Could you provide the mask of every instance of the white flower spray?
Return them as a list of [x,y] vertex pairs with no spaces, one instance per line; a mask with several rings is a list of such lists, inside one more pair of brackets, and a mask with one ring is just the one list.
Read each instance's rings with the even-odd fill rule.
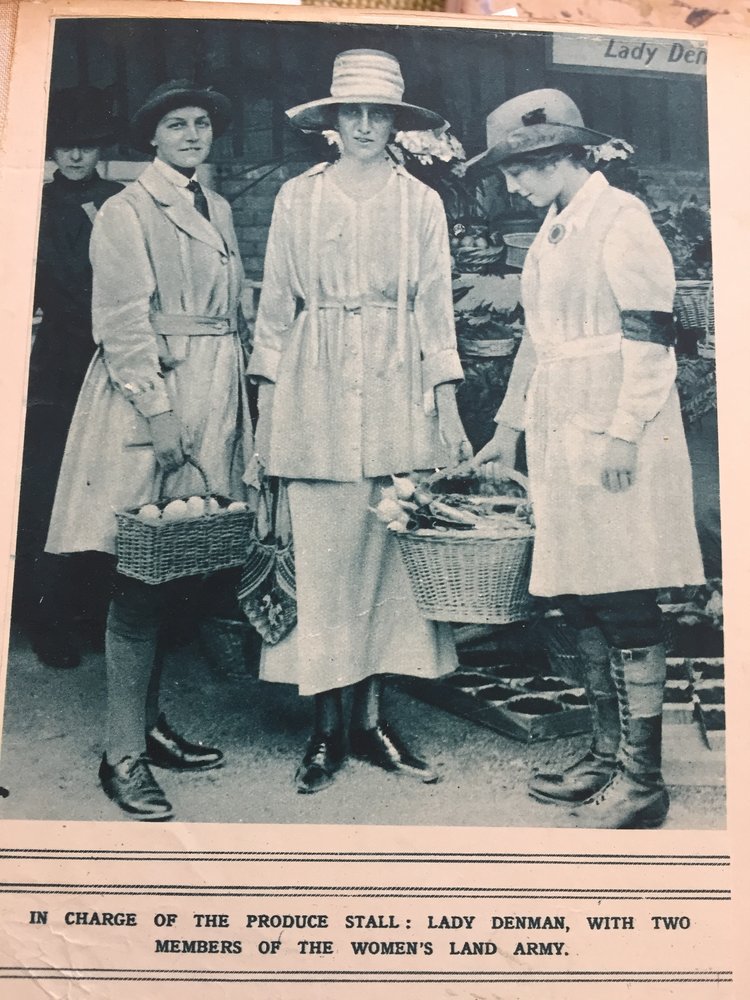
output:
[[335,147],[340,155],[343,150],[343,145],[340,133],[334,129],[322,130],[322,135],[330,145]]
[[466,154],[459,140],[448,131],[444,131],[438,135],[428,130],[397,131],[391,148],[401,162],[404,162],[404,152],[424,165],[430,165],[436,160],[446,163],[465,160]]
[[634,153],[634,148],[628,143],[622,139],[614,138],[600,145],[594,146],[587,146],[586,148],[590,153],[595,163],[605,162],[609,162],[616,159],[628,160]]

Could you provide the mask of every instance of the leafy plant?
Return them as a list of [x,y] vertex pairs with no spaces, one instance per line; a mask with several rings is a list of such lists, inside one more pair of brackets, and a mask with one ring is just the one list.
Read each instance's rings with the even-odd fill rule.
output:
[[487,340],[510,339],[521,336],[523,319],[523,309],[519,303],[512,309],[498,308],[487,302],[483,302],[469,310],[457,310],[456,315],[456,330],[459,338],[463,337],[473,340]]

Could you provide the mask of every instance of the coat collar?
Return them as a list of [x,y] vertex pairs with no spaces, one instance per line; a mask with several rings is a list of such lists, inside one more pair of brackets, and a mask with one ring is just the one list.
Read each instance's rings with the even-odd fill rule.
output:
[[609,183],[604,175],[598,171],[594,171],[587,179],[564,209],[558,211],[554,203],[550,208],[543,224],[543,229],[548,229],[555,224],[561,224],[569,231],[579,230],[585,226],[596,202],[605,190],[609,187]]
[[[210,246],[220,253],[227,253],[227,244],[223,236],[215,226],[201,215],[189,202],[176,186],[169,181],[153,164],[149,164],[137,180],[140,183],[174,224],[192,237]],[[214,205],[213,193],[206,188],[206,197]]]

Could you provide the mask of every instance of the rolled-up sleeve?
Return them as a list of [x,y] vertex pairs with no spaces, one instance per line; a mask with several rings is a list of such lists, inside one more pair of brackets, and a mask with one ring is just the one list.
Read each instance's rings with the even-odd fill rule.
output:
[[436,192],[430,190],[425,201],[425,218],[420,244],[419,284],[414,306],[422,359],[422,387],[425,394],[431,393],[437,385],[447,382],[459,382],[463,380],[463,371],[457,350],[451,275],[449,239],[445,213],[440,199]]
[[275,382],[283,347],[283,338],[294,322],[296,303],[289,260],[292,231],[290,221],[291,207],[289,189],[285,187],[280,190],[275,202],[266,250],[262,287],[254,334],[253,351],[247,371],[248,375]]
[[669,251],[645,207],[634,204],[619,213],[604,245],[604,262],[607,278],[618,306],[624,318],[622,343],[623,377],[615,411],[608,430],[611,436],[637,443],[647,425],[662,409],[673,389],[677,370],[674,348],[665,340],[664,331],[672,312],[675,289],[674,267]]
[[133,206],[123,199],[109,199],[101,209],[94,222],[90,250],[93,273],[92,328],[94,340],[101,345],[104,361],[112,384],[127,397],[142,416],[150,417],[171,410],[171,403],[162,378],[156,336],[150,321],[150,311],[156,288],[156,283],[140,222]]

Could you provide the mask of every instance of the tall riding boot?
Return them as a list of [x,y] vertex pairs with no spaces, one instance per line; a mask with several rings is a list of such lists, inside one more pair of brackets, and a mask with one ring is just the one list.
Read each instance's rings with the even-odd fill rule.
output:
[[610,780],[615,768],[620,732],[618,701],[610,666],[609,647],[602,631],[596,626],[579,630],[577,636],[577,650],[584,669],[584,683],[591,712],[593,736],[592,743],[586,754],[567,768],[557,773],[535,773],[529,781],[529,794],[538,801],[570,803],[583,802],[600,789]]
[[617,767],[611,781],[596,794],[576,808],[572,814],[574,826],[599,829],[648,828],[660,826],[666,817],[669,806],[669,797],[661,772],[663,694],[666,675],[665,649],[662,645],[636,649],[613,649],[611,655],[612,671],[620,702],[621,738]]

